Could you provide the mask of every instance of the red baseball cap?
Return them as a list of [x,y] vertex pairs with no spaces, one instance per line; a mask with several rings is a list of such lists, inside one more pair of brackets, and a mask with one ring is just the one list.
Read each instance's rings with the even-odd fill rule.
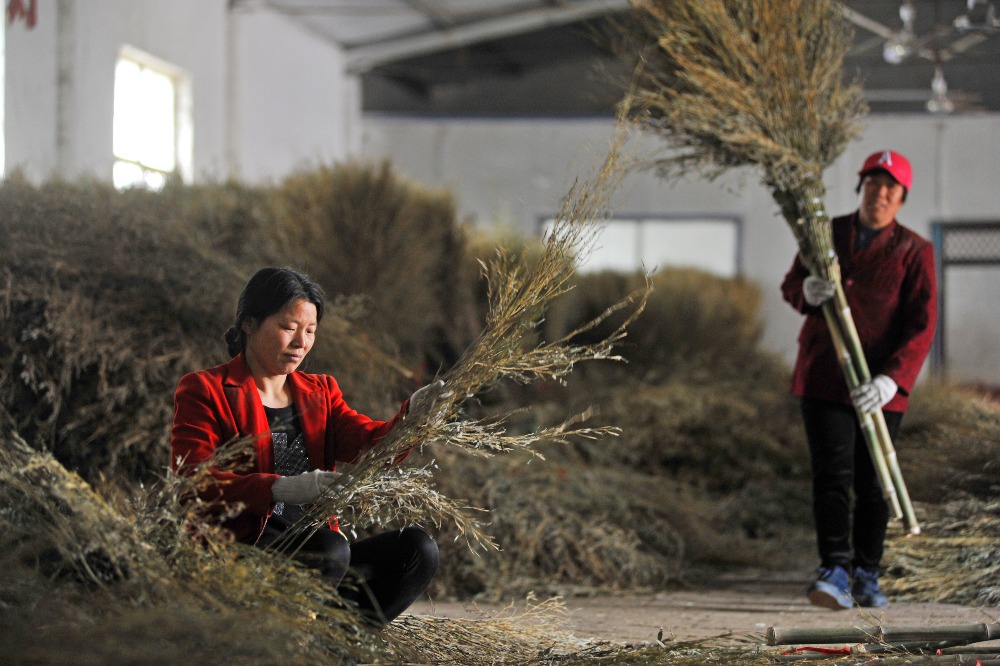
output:
[[885,171],[908,191],[912,183],[912,169],[909,160],[901,154],[894,151],[877,151],[868,156],[858,173],[861,180],[868,174],[875,171]]

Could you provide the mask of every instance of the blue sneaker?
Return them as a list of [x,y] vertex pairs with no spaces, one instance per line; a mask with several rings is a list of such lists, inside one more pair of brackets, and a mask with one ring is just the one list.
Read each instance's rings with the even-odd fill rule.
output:
[[841,610],[853,608],[853,602],[849,589],[849,579],[847,569],[836,565],[832,567],[819,567],[817,580],[812,583],[806,592],[811,603],[832,610]]
[[888,597],[880,590],[879,583],[879,575],[878,571],[872,571],[865,569],[859,568],[854,571],[854,577],[851,591],[854,598],[858,605],[864,607],[883,607],[888,605]]

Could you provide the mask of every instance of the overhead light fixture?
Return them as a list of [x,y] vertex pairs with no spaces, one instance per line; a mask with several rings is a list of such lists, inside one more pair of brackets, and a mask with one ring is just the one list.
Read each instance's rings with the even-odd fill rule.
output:
[[954,21],[954,26],[960,32],[979,31],[990,32],[997,31],[1000,27],[993,4],[988,0],[967,0],[968,13],[958,16]]
[[900,5],[899,14],[903,24],[902,28],[888,39],[884,45],[883,54],[884,60],[891,64],[900,64],[914,53],[916,37],[913,27],[913,22],[915,18],[915,10],[910,0],[906,0]]
[[932,97],[927,101],[926,106],[927,110],[931,113],[938,114],[948,114],[954,111],[954,104],[948,96],[948,92],[947,83],[944,77],[942,66],[939,63],[935,68],[935,72],[931,83]]

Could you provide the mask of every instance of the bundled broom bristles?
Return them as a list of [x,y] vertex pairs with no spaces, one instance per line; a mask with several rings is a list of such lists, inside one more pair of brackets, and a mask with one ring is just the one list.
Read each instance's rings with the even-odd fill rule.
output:
[[822,172],[840,155],[847,143],[860,133],[859,120],[866,110],[859,86],[843,83],[841,65],[851,35],[838,3],[833,0],[694,0],[633,0],[637,15],[626,31],[626,39],[641,49],[633,90],[622,103],[642,126],[660,136],[677,152],[657,157],[651,163],[667,177],[694,169],[713,179],[733,167],[752,166],[761,168],[763,181],[770,190],[797,239],[805,262],[819,274],[838,282],[839,274],[823,199]]
[[838,1],[825,0],[631,0],[636,12],[623,29],[622,55],[630,62],[637,60],[632,90],[622,102],[623,110],[647,130],[665,139],[672,152],[652,158],[649,163],[664,177],[697,170],[714,179],[733,167],[757,166],[797,240],[803,261],[813,273],[839,283],[840,275],[825,204],[822,173],[860,132],[859,121],[866,111],[860,87],[843,83],[842,60],[852,37]]
[[633,90],[624,101],[625,108],[645,127],[665,139],[678,152],[658,157],[653,164],[665,175],[684,173],[693,168],[713,179],[732,167],[760,166],[765,184],[773,191],[790,223],[807,216],[810,200],[823,194],[821,175],[859,132],[858,120],[866,112],[859,87],[842,83],[841,63],[851,37],[837,1],[822,0],[634,0],[635,18],[626,28],[626,40],[641,50]]

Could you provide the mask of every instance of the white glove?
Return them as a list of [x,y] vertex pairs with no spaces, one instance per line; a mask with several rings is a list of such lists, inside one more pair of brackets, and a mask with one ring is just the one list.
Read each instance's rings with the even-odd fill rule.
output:
[[271,489],[273,501],[291,504],[306,504],[314,501],[336,482],[340,475],[336,472],[315,470],[288,477],[279,477],[273,484]]
[[836,290],[835,284],[831,281],[811,275],[806,277],[803,283],[803,295],[806,302],[811,306],[817,307],[833,296]]
[[411,395],[407,414],[417,412],[424,410],[429,410],[431,406],[441,398],[447,397],[448,393],[443,390],[444,386],[443,380],[437,380],[420,388]]
[[872,413],[880,409],[894,397],[899,387],[890,377],[883,375],[878,375],[870,381],[862,384],[851,391],[851,399],[856,408],[865,413]]

